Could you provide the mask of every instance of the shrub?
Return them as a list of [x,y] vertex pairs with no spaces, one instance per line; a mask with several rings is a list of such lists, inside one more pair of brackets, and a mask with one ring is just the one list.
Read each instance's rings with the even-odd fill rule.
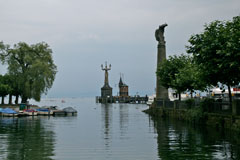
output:
[[201,108],[203,112],[212,112],[213,110],[213,108],[215,100],[211,98],[207,98],[203,99],[200,103],[200,108]]
[[189,109],[193,108],[195,104],[195,100],[193,99],[188,99],[184,101],[188,109]]

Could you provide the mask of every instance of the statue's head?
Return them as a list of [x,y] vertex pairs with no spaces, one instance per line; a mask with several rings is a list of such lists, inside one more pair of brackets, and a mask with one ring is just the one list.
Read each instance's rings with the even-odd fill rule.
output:
[[165,24],[167,23],[161,25],[160,24],[159,29],[162,28],[164,28],[169,25]]

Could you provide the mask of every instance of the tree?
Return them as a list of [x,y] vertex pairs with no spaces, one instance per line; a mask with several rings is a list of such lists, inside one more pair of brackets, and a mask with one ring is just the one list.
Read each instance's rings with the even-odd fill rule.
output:
[[5,96],[7,96],[12,90],[12,88],[6,83],[7,81],[7,77],[5,76],[0,75],[0,95],[2,98],[1,104],[4,104],[4,100]]
[[182,82],[177,79],[178,74],[180,73],[180,69],[183,69],[188,60],[189,57],[182,54],[183,55],[178,56],[174,55],[175,56],[169,56],[169,59],[163,61],[159,66],[157,70],[157,76],[159,77],[160,83],[160,84],[166,88],[172,88],[176,90],[179,95],[179,100],[181,100],[181,93],[187,89],[186,87],[182,85]]
[[240,16],[236,16],[238,17],[233,17],[233,21],[215,21],[209,24],[210,25],[205,25],[204,32],[196,35],[192,35],[189,40],[190,45],[187,48],[187,52],[193,55],[193,58],[196,63],[203,72],[203,79],[206,84],[216,86],[218,82],[219,82],[228,86],[229,94],[229,99],[230,103],[232,102],[231,91],[231,86],[238,85],[240,81],[240,37]]
[[4,77],[5,81],[4,83],[8,85],[11,89],[8,94],[9,94],[9,100],[8,104],[12,104],[12,96],[16,96],[15,103],[16,104],[18,104],[18,98],[21,92],[20,91],[18,84],[18,77],[17,77],[13,75],[5,74]]
[[176,81],[178,81],[178,85],[182,86],[188,91],[191,93],[191,98],[193,97],[193,93],[195,90],[199,90],[203,91],[206,87],[207,86],[203,80],[202,82],[202,73],[201,71],[195,63],[193,62],[191,57],[187,57],[189,58],[187,62],[185,64],[183,68],[179,68],[179,72],[176,76]]
[[202,81],[200,75],[202,74],[196,64],[192,62],[192,57],[187,56],[182,54],[182,55],[178,56],[174,55],[175,56],[170,56],[168,60],[164,60],[160,65],[157,71],[157,76],[159,76],[160,81],[161,85],[162,85],[167,88],[172,88],[176,90],[179,95],[179,100],[181,100],[181,93],[185,91],[187,91],[191,92],[191,97],[194,90],[204,90],[206,86],[204,82]]
[[28,99],[32,98],[36,100],[36,101],[40,101],[41,97],[41,94],[46,93],[51,88],[57,72],[57,67],[53,62],[52,55],[52,51],[49,47],[48,44],[43,42],[32,45],[29,45],[23,42],[20,42],[11,48],[7,45],[0,45],[2,49],[3,48],[0,54],[3,62],[8,64],[8,74],[13,77],[17,78],[15,86],[16,91],[20,94],[22,99],[22,103],[26,103]]

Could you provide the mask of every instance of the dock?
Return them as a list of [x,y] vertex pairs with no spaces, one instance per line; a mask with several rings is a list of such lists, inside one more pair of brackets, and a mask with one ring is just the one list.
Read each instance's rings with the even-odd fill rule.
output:
[[140,104],[146,104],[148,100],[148,96],[141,97],[139,96],[134,96],[122,97],[118,96],[108,97],[103,97],[97,96],[96,99],[96,103],[125,103]]

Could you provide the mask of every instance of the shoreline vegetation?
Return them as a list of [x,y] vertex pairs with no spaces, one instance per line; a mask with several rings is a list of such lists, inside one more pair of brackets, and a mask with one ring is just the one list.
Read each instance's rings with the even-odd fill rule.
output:
[[194,106],[188,105],[187,108],[182,109],[178,108],[160,107],[156,107],[155,103],[153,105],[149,107],[149,109],[142,111],[154,118],[160,118],[164,119],[168,118],[172,118],[183,121],[187,123],[189,123],[195,126],[196,125],[207,127],[213,127],[218,130],[220,130],[218,129],[224,130],[228,129],[235,132],[239,134],[240,132],[240,115],[238,114],[238,110],[240,109],[235,108],[239,103],[240,105],[239,100],[234,101],[233,104],[232,109],[232,113],[222,113],[212,112],[208,109],[214,106],[210,103],[211,99],[207,99],[201,101],[198,106]]
[[[240,99],[238,96],[234,97],[234,94],[231,90],[232,87],[240,89],[240,67],[239,63],[240,57],[240,52],[239,48],[240,44],[240,16],[237,16],[228,21],[214,21],[209,24],[204,25],[204,29],[201,33],[192,35],[188,41],[189,43],[186,47],[187,56],[183,54],[179,55],[169,56],[168,59],[164,59],[157,67],[156,76],[157,74],[157,84],[159,84],[166,89],[170,88],[174,89],[179,96],[179,100],[173,102],[168,100],[162,95],[157,95],[152,106],[148,110],[144,111],[154,117],[161,118],[167,118],[171,117],[191,123],[195,125],[211,126],[220,129],[227,129],[240,132]],[[219,101],[204,97],[203,99],[192,99],[184,101],[181,101],[181,93],[189,92],[192,98],[193,98],[193,94],[199,92],[206,92],[210,93],[211,88],[219,88],[223,94],[228,89],[228,98],[218,98]]]
[[38,43],[30,45],[24,42],[20,42],[12,46],[5,44],[0,40],[0,62],[7,67],[7,73],[4,75],[0,75],[0,95],[2,99],[2,104],[4,104],[4,98],[9,94],[9,104],[13,103],[12,102],[12,97],[14,96],[16,97],[15,104],[18,104],[19,99],[21,98],[21,103],[27,103],[28,99],[33,99],[40,102],[42,94],[46,94],[53,84],[57,71],[57,67],[54,63],[52,56],[52,51],[50,47],[47,43],[43,42]]
[[[207,92],[211,90],[211,88],[220,88],[224,92],[227,88],[228,92],[228,97],[229,103],[232,103],[232,94],[231,88],[234,87],[239,88],[240,80],[240,66],[239,68],[240,53],[239,49],[240,43],[239,39],[240,37],[240,16],[232,17],[232,20],[226,21],[214,21],[209,24],[204,25],[204,29],[201,33],[192,35],[188,40],[189,44],[186,46],[186,50],[187,54],[183,54],[170,56],[159,64],[158,64],[156,73],[157,75],[157,85],[160,85],[166,89],[171,88],[175,90],[178,95],[182,93],[188,92],[193,98],[193,94],[197,92]],[[161,99],[166,99],[166,97],[162,96],[157,95],[155,96]],[[181,96],[179,96],[179,101],[181,101]]]

